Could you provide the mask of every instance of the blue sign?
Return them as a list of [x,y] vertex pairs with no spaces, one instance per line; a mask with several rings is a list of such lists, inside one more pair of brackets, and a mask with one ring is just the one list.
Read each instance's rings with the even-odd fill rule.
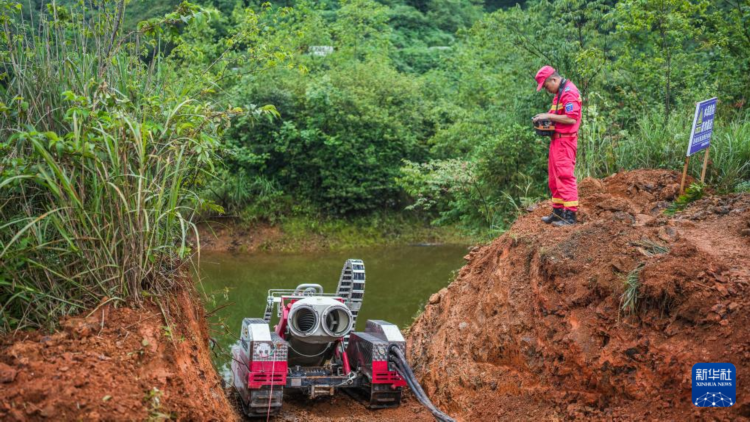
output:
[[736,369],[734,365],[730,363],[698,363],[693,366],[691,375],[692,381],[692,401],[694,406],[701,407],[728,407],[733,406],[736,402],[736,388],[737,384]]
[[713,128],[717,99],[713,98],[708,100],[697,103],[695,114],[690,137],[687,155],[688,157],[700,151],[709,147]]

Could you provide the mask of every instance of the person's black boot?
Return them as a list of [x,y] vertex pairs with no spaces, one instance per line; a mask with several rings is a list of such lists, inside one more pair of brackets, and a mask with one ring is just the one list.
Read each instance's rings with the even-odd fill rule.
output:
[[563,210],[562,216],[560,220],[553,222],[553,226],[559,227],[576,224],[576,211],[567,210]]
[[546,224],[550,224],[556,221],[560,221],[562,219],[563,211],[565,211],[561,208],[553,208],[551,214],[547,216],[542,217],[541,220]]

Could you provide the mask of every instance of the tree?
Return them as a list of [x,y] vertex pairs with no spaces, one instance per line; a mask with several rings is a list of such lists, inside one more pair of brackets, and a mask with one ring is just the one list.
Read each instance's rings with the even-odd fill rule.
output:
[[380,60],[386,60],[391,49],[390,38],[391,29],[388,25],[389,15],[389,9],[371,0],[341,0],[342,7],[336,11],[336,19],[333,29],[334,40],[339,51],[339,57],[361,60],[376,58]]
[[704,73],[702,69],[704,63],[700,58],[703,48],[701,41],[705,32],[704,22],[708,1],[693,2],[688,0],[626,0],[617,4],[615,15],[618,34],[623,36],[625,41],[619,47],[618,69],[630,74],[639,90],[643,93],[643,87],[660,86],[665,121],[668,120],[675,100],[675,88],[687,88],[691,82],[698,82],[697,76]]

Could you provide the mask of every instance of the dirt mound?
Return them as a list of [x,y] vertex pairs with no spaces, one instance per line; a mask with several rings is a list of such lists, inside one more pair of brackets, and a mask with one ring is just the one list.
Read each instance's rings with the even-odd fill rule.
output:
[[[750,307],[750,194],[703,198],[671,218],[662,214],[679,190],[679,173],[648,170],[617,174],[603,180],[586,179],[580,184],[582,224],[560,229],[541,224],[539,218],[550,211],[545,205],[520,218],[508,232],[488,246],[473,249],[455,282],[435,295],[410,331],[408,351],[425,388],[436,403],[464,420],[604,418],[625,419],[737,418],[750,416],[750,315],[742,310]],[[697,362],[733,362],[738,369],[738,404],[728,409],[698,409],[691,404],[691,367]],[[635,311],[628,312],[626,283],[629,279],[636,297]]]
[[90,317],[71,318],[62,322],[62,331],[49,335],[40,332],[26,333],[0,339],[0,420],[137,420],[174,418],[180,420],[237,420],[236,415],[223,393],[219,379],[211,364],[207,343],[207,335],[202,307],[194,302],[189,293],[184,291],[174,295],[164,312],[170,312],[175,323],[171,329],[165,325],[161,310],[155,305],[148,305],[144,309],[112,308],[112,301],[92,312]]

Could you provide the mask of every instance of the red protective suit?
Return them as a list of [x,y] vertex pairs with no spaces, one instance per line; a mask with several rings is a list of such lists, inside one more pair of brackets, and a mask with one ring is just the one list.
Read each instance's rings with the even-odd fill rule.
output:
[[573,211],[577,211],[578,203],[578,196],[576,179],[574,173],[577,149],[577,133],[581,120],[581,114],[582,98],[576,86],[572,82],[568,81],[561,87],[562,91],[559,96],[555,94],[552,107],[549,113],[564,115],[576,121],[573,125],[555,123],[555,134],[552,138],[550,145],[548,167],[549,187],[551,192],[553,208],[563,208]]

